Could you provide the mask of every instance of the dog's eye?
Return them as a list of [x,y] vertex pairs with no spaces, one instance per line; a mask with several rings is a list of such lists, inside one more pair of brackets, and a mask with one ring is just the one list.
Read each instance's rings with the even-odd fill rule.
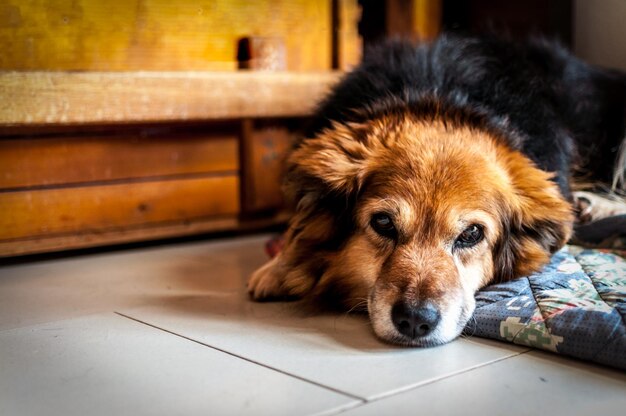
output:
[[378,233],[383,236],[392,238],[395,234],[395,227],[389,215],[382,213],[378,213],[373,215],[370,223],[373,229]]
[[454,244],[456,248],[466,248],[474,246],[482,240],[484,236],[483,229],[481,225],[473,224],[466,228],[457,238]]

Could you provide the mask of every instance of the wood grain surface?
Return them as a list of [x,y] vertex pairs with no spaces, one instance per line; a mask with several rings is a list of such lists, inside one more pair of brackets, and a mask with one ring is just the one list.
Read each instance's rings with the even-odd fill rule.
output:
[[140,225],[176,221],[183,222],[198,218],[239,213],[239,179],[237,175],[219,176],[103,185],[0,193],[0,240],[7,240],[68,233],[94,232]]
[[56,0],[2,0],[0,6],[0,70],[69,70],[90,71],[237,70],[236,56],[237,40],[244,36],[270,36],[284,39],[286,46],[287,70],[295,71],[329,70],[331,55],[330,0]]
[[195,174],[225,171],[233,173],[239,169],[238,138],[235,134],[211,133],[207,126],[207,132],[202,134],[187,134],[176,132],[147,136],[141,134],[97,135],[90,134],[71,136],[9,139],[0,140],[0,190],[23,187],[45,187],[79,183],[113,181],[171,175]]
[[0,72],[0,131],[3,126],[57,125],[181,121],[230,119],[249,117],[288,117],[309,115],[317,103],[338,79],[341,74],[334,72],[304,73],[280,72],[239,72],[235,73],[203,72],[99,72],[82,73],[61,72]]

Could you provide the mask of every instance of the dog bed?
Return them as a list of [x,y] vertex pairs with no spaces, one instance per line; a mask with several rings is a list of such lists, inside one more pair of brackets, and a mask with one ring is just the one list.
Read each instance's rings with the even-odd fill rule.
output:
[[567,246],[554,255],[550,263],[539,273],[504,283],[491,285],[476,293],[476,310],[465,330],[466,335],[491,338],[542,349],[619,368],[626,370],[626,259],[626,251],[587,249],[576,246]]

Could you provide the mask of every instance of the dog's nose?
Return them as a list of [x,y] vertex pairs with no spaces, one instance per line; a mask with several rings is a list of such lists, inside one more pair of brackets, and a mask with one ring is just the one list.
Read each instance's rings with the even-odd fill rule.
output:
[[393,323],[400,333],[412,339],[425,336],[433,330],[439,322],[440,316],[438,309],[430,304],[421,304],[416,307],[412,307],[403,302],[398,302],[393,306],[391,314]]

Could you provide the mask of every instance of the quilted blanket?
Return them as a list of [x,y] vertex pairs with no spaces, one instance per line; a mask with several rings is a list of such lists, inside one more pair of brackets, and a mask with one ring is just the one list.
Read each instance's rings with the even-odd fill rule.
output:
[[551,351],[615,367],[626,370],[626,261],[624,257],[626,251],[585,249],[577,246],[567,246],[554,255],[551,262],[539,273],[505,283],[488,286],[476,294],[477,307],[474,316],[465,329],[467,335],[491,338]]

